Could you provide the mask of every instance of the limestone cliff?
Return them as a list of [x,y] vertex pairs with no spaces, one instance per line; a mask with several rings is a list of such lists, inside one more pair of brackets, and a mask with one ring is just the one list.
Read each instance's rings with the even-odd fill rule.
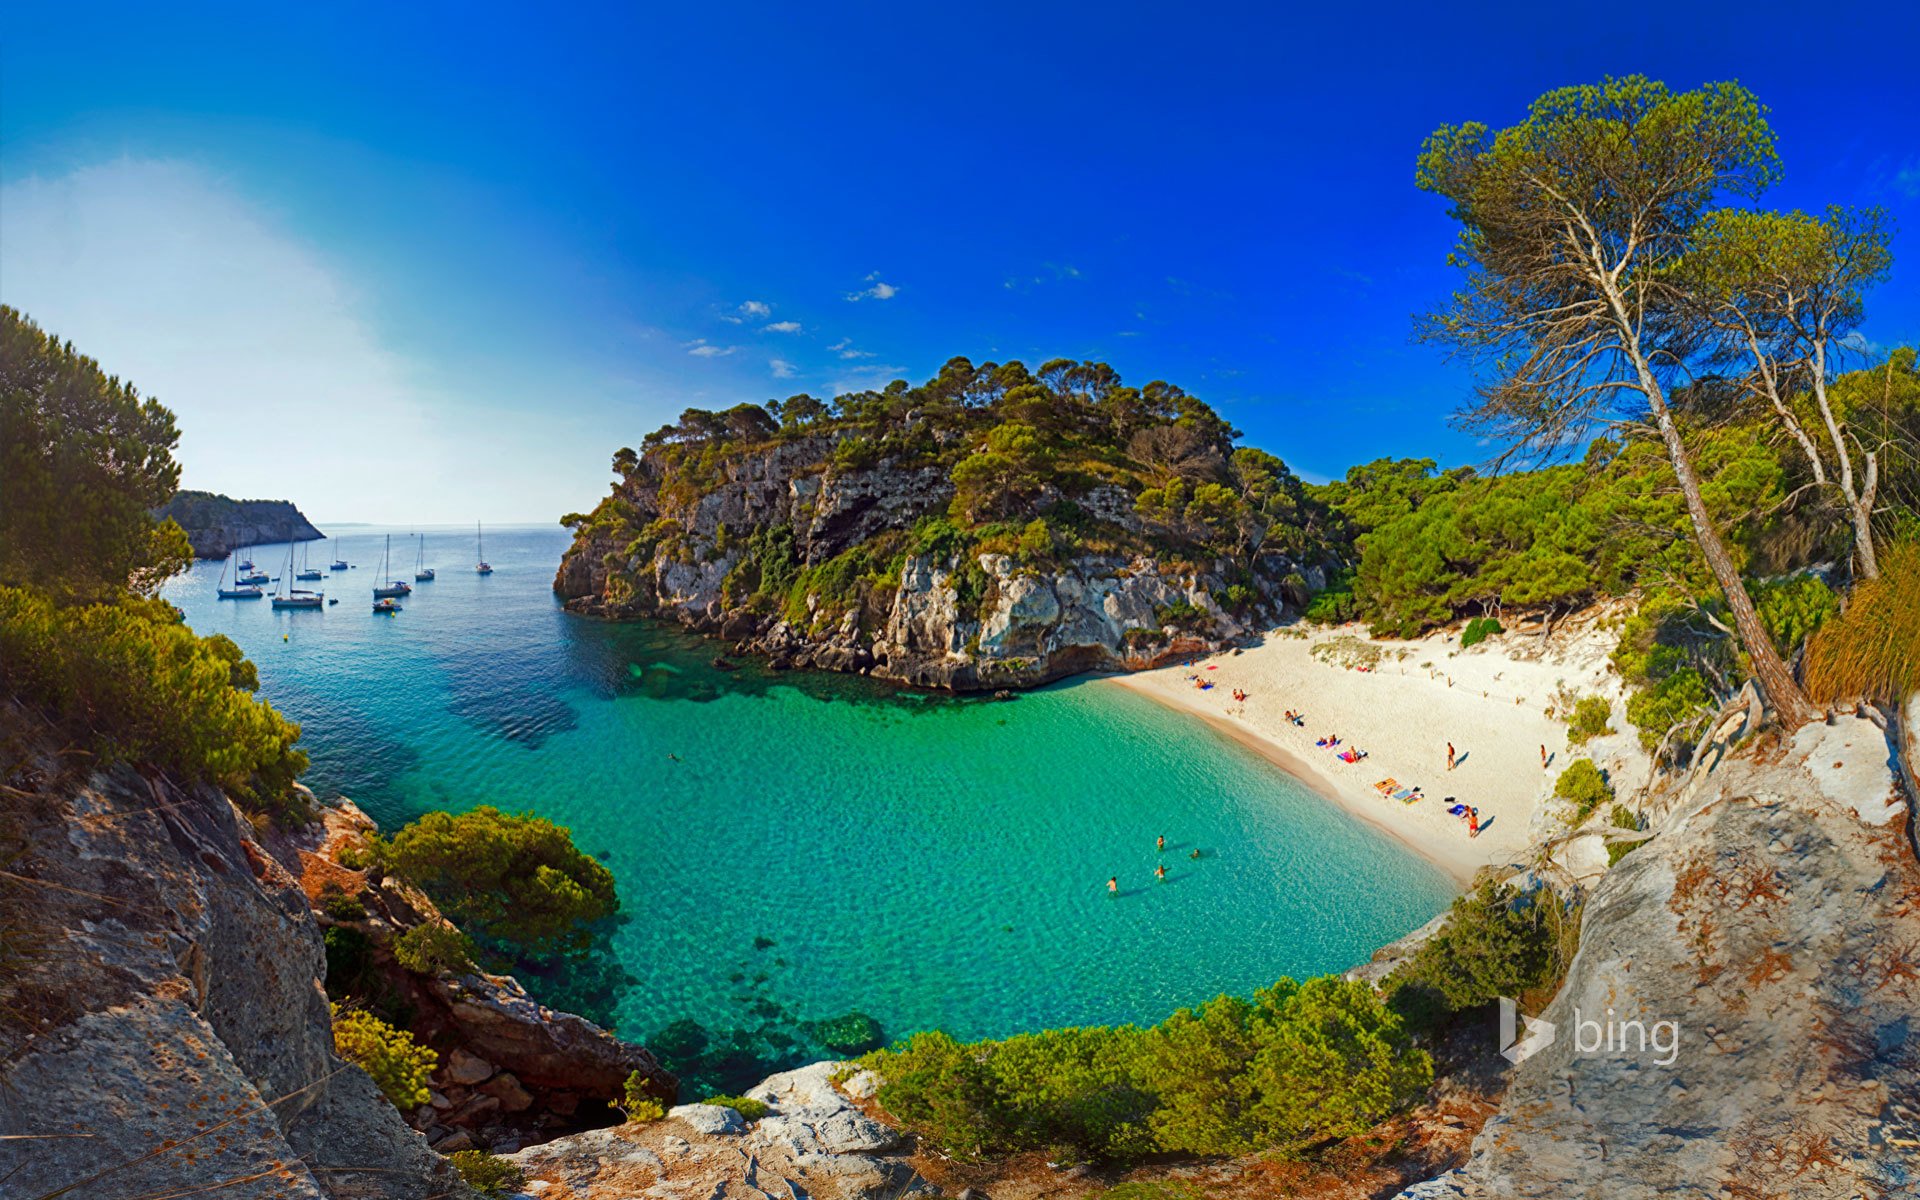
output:
[[0,712],[7,764],[0,813],[0,1128],[0,1179],[8,1196],[68,1195],[110,1200],[216,1192],[226,1197],[416,1200],[469,1194],[452,1170],[381,1096],[369,1076],[334,1055],[320,935],[295,881],[258,845],[251,824],[216,789],[182,789],[128,767],[95,772],[89,756],[53,739],[22,709]]
[[1192,541],[1172,540],[1179,552],[1146,552],[1139,547],[1169,544],[1165,529],[1138,513],[1130,491],[1111,483],[1074,490],[1048,484],[1029,498],[1011,523],[1065,510],[1080,527],[1098,530],[1098,551],[1019,552],[1008,540],[929,545],[923,522],[942,520],[956,494],[947,469],[884,458],[868,466],[836,466],[834,438],[808,437],[721,455],[697,487],[664,448],[638,458],[603,509],[575,520],[576,540],[561,562],[553,587],[572,611],[610,617],[659,616],[735,642],[741,651],[766,654],[776,664],[856,672],[911,685],[962,690],[1031,686],[1083,671],[1137,669],[1223,646],[1324,584],[1323,568],[1277,552],[1215,553]]
[[1520,1062],[1501,1108],[1481,1132],[1465,1167],[1403,1193],[1409,1200],[1588,1196],[1640,1200],[1661,1196],[1855,1197],[1920,1195],[1920,878],[1905,827],[1911,820],[1886,732],[1873,720],[1848,717],[1806,727],[1790,739],[1767,733],[1712,751],[1707,764],[1663,803],[1654,836],[1599,881],[1586,907],[1580,947],[1562,991],[1541,1016],[1555,1028],[1552,1042]]
[[197,559],[220,559],[242,547],[321,539],[325,536],[288,500],[238,500],[208,492],[182,490],[156,513],[162,519],[173,518],[185,531]]

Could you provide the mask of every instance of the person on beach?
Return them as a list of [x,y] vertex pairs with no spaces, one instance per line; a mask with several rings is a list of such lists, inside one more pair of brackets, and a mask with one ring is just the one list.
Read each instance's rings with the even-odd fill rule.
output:
[[1110,895],[1117,895],[1118,888],[1117,885],[1117,876],[1111,878],[1107,881],[1107,885]]
[[1549,760],[1549,755],[1546,747],[1543,743],[1540,747],[1541,760],[1543,769],[1547,768]]
[[1166,846],[1166,841],[1164,835],[1159,835],[1156,840],[1157,851],[1164,853]]
[[1454,769],[1456,762],[1456,749],[1450,741],[1447,745],[1447,770],[1450,771]]

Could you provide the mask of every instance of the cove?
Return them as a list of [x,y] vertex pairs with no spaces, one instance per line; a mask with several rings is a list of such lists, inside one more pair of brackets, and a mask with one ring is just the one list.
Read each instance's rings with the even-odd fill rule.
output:
[[[264,603],[215,600],[219,563],[200,563],[164,591],[199,632],[231,636],[259,667],[262,694],[302,724],[316,793],[349,795],[390,830],[431,808],[532,810],[571,827],[579,847],[604,859],[618,880],[624,916],[606,933],[603,977],[583,983],[624,1035],[706,1055],[716,1082],[757,1064],[817,1049],[823,1021],[857,1011],[874,1017],[890,1039],[937,1026],[966,1039],[1078,1024],[1155,1020],[1214,995],[1347,968],[1443,909],[1455,890],[1442,873],[1199,721],[1101,680],[1069,682],[1003,702],[897,693],[859,678],[714,667],[721,645],[653,624],[608,624],[561,613],[549,585],[567,534],[556,528],[488,531],[491,577],[472,573],[471,531],[427,529],[426,559],[441,569],[390,617],[369,612],[382,539],[393,532],[395,561],[414,562],[409,529],[342,529],[341,553],[359,566],[318,584],[341,603],[316,612],[273,612]],[[285,552],[267,547],[253,557],[276,574]],[[313,543],[311,558],[330,559],[331,544]]]

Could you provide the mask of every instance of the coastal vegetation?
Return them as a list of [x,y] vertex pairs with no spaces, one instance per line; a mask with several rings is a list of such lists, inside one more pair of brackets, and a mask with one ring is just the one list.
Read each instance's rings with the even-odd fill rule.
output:
[[1570,963],[1577,941],[1580,914],[1548,887],[1529,892],[1487,878],[1471,891],[1455,899],[1441,928],[1388,976],[1383,985],[1390,1006],[1415,1028],[1426,1030],[1451,1017],[1485,1008],[1500,997],[1551,997]]
[[332,1006],[334,1045],[341,1057],[365,1070],[389,1101],[405,1112],[428,1102],[429,1080],[439,1060],[435,1051],[418,1043],[412,1034],[366,1011],[336,1004]]
[[1370,985],[1326,977],[1299,983],[1287,978],[1247,999],[1223,996],[1197,1008],[1181,1009],[1159,1025],[1061,1029],[963,1045],[941,1032],[922,1033],[863,1060],[885,1079],[877,1098],[892,1116],[963,1158],[1041,1148],[1058,1157],[1130,1160],[1158,1153],[1237,1154],[1260,1150],[1298,1156],[1329,1140],[1361,1133],[1423,1092],[1433,1079],[1432,1062]]

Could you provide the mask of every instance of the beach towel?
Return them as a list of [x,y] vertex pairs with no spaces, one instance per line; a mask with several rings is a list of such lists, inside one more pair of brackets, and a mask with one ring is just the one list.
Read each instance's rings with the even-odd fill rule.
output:
[[1458,816],[1466,814],[1467,810],[1467,806],[1460,804],[1456,804],[1447,810],[1449,814]]
[[1424,795],[1420,792],[1416,790],[1402,800],[1403,803],[1411,804],[1424,799]]
[[1414,794],[1411,789],[1403,789],[1394,793],[1393,798],[1398,800],[1405,801],[1409,800]]

